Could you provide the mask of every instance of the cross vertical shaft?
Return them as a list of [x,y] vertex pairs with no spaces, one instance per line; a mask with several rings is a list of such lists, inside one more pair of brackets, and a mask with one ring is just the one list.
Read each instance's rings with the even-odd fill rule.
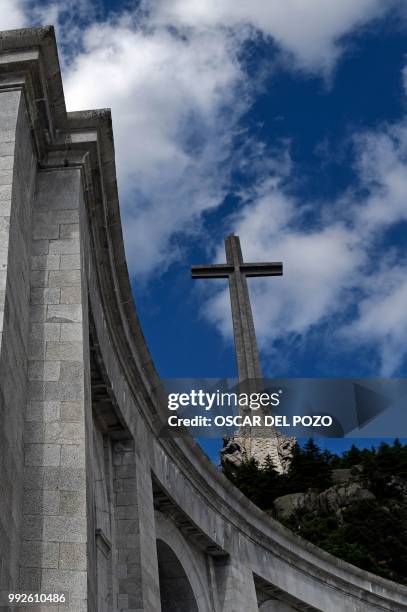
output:
[[258,349],[250,300],[247,282],[245,274],[241,272],[240,266],[243,262],[239,236],[230,235],[225,238],[225,246],[227,263],[233,266],[234,270],[229,276],[229,286],[236,356],[239,383],[250,379],[260,379],[262,375]]
[[239,237],[232,234],[225,238],[226,264],[218,264],[203,266],[192,266],[192,278],[228,278],[230,295],[238,376],[240,383],[250,379],[261,379],[262,375],[258,349],[250,300],[246,277],[282,275],[282,266],[281,262],[273,263],[244,263],[242,255]]

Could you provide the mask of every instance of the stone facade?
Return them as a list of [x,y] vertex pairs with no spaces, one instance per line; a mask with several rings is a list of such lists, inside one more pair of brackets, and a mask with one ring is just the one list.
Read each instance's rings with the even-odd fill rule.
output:
[[[343,563],[298,538],[257,509],[218,472],[191,438],[161,438],[162,417],[155,393],[160,383],[137,319],[124,255],[117,190],[110,111],[66,113],[53,28],[4,32],[0,36],[0,294],[1,321],[0,368],[0,450],[1,472],[0,523],[0,592],[65,593],[67,603],[30,607],[36,610],[150,612],[178,610],[193,612],[242,612],[259,610],[392,611],[407,610],[407,589]],[[2,600],[0,609],[11,609]]]

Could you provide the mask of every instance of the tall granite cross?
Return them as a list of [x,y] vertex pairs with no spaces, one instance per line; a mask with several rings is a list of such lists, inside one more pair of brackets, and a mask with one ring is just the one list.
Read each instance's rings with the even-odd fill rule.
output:
[[225,238],[226,264],[200,265],[191,267],[192,278],[228,278],[230,294],[235,344],[239,382],[243,382],[249,379],[261,379],[262,375],[253,319],[246,277],[281,276],[283,272],[282,262],[268,263],[243,263],[239,237],[232,234]]

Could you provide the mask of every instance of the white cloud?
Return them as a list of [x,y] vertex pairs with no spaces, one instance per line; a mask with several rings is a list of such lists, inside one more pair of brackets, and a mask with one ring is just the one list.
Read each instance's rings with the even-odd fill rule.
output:
[[383,266],[381,270],[376,270],[372,276],[366,296],[361,301],[359,305],[359,317],[341,332],[344,338],[353,344],[357,343],[367,346],[379,347],[381,370],[383,376],[391,375],[402,363],[407,354],[407,317],[406,313],[407,295],[407,266],[396,265],[391,267]]
[[229,37],[209,31],[184,39],[164,29],[138,28],[128,16],[115,23],[97,25],[89,29],[84,36],[84,52],[77,57],[69,68],[65,77],[66,104],[70,110],[110,105],[112,109],[119,179],[121,189],[127,252],[132,272],[146,274],[169,257],[169,239],[178,231],[190,227],[201,212],[221,203],[228,176],[222,162],[230,155],[230,144],[236,120],[245,104],[246,95],[242,72],[235,55],[234,43]]
[[27,25],[27,21],[23,3],[18,0],[1,0],[0,5],[0,30],[4,30],[20,28]]
[[361,182],[364,188],[369,190],[369,194],[357,215],[357,223],[363,227],[365,231],[382,231],[393,224],[407,219],[407,207],[406,203],[407,185],[407,119],[396,124],[383,127],[380,131],[362,134],[355,138],[358,150],[358,160],[357,167]]
[[395,0],[342,0],[335,2],[324,0],[250,0],[205,0],[158,0],[153,18],[160,23],[173,23],[188,27],[220,27],[243,28],[251,27],[258,32],[273,39],[284,51],[293,55],[298,66],[310,70],[330,70],[343,49],[341,41],[342,36],[382,15],[400,3]]

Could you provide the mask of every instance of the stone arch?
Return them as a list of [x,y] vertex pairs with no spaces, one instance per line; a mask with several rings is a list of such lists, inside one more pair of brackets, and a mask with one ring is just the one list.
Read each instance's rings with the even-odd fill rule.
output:
[[157,539],[157,551],[160,587],[160,595],[162,612],[199,612],[198,605],[191,585],[185,570],[180,561],[172,549],[163,540]]
[[[162,612],[212,612],[213,608],[209,599],[210,587],[207,578],[207,567],[204,554],[187,541],[172,520],[156,510],[155,516],[156,526],[157,550],[160,584]],[[175,597],[171,597],[171,589],[177,589]]]

